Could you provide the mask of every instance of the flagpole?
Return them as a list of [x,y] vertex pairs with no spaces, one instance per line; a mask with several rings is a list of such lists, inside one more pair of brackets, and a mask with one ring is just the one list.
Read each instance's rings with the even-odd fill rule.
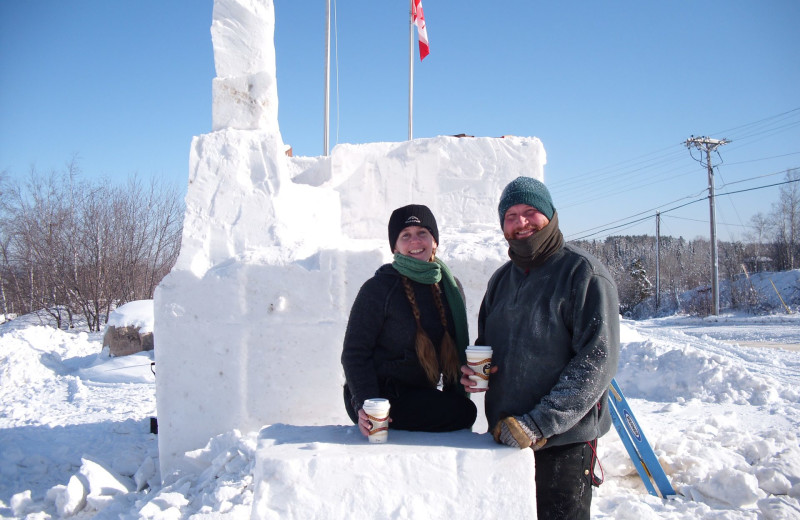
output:
[[408,140],[413,140],[413,88],[414,66],[414,52],[413,48],[414,38],[413,7],[414,0],[410,0],[409,9],[409,27],[410,31],[409,36],[409,100],[408,123]]
[[329,109],[330,87],[330,29],[331,23],[330,14],[331,0],[326,0],[326,18],[325,22],[326,26],[325,35],[325,55],[324,80],[325,84],[324,93],[324,118],[323,155],[327,156],[329,152]]

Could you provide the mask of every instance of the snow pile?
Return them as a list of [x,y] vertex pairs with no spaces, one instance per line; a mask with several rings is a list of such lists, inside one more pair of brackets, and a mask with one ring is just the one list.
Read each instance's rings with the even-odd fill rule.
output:
[[212,438],[204,448],[187,453],[187,458],[196,469],[163,489],[152,499],[142,505],[138,504],[130,518],[149,519],[155,520],[165,518],[184,518],[187,511],[199,515],[219,513],[221,518],[249,518],[253,499],[252,483],[257,437],[254,432],[243,436],[239,431],[234,430]]
[[665,392],[682,400],[696,399],[705,402],[760,406],[773,406],[783,401],[800,403],[800,389],[792,387],[777,388],[770,383],[775,374],[770,371],[740,371],[740,363],[748,363],[749,359],[761,357],[760,353],[742,353],[743,359],[730,359],[730,353],[723,343],[706,337],[704,341],[674,333],[673,342],[666,346],[652,340],[645,340],[643,344],[630,343],[622,350],[619,368],[621,374],[636,374],[627,386],[643,399],[658,400]]
[[[151,352],[114,359],[102,350],[102,333],[68,332],[41,325],[36,317],[24,316],[2,325],[0,341],[0,476],[8,485],[0,496],[13,515],[22,517],[25,511],[41,510],[43,500],[52,515],[66,517],[81,511],[102,509],[119,496],[161,484],[155,463],[159,458],[154,436],[147,434],[148,418],[155,413],[154,377],[150,370]],[[133,477],[147,466],[148,460],[152,470],[149,480],[138,485]],[[145,313],[131,318],[136,323],[147,317]],[[4,492],[10,489],[15,491],[9,496]]]
[[[100,510],[111,503],[116,495],[124,495],[132,491],[134,487],[132,480],[117,475],[112,471],[93,461],[81,458],[82,465],[79,472],[71,477],[67,485],[56,485],[48,491],[47,500],[53,502],[59,515],[63,517],[72,516],[83,509]],[[19,510],[21,504],[17,502],[15,510]],[[16,505],[12,503],[12,509]]]
[[153,300],[140,300],[129,302],[115,309],[109,316],[106,326],[137,328],[141,334],[153,332],[154,325],[153,304]]
[[766,310],[782,313],[786,311],[787,307],[796,310],[800,309],[800,268],[776,273],[770,272],[761,272],[752,274],[748,276],[741,275],[737,281],[737,287],[742,291],[751,288],[756,294],[757,305]]
[[[792,350],[738,346],[735,341],[777,333],[771,330],[773,322],[782,324],[782,333],[779,343],[794,349],[800,333],[798,317],[746,317],[726,316],[719,319],[672,318],[639,322],[624,321],[625,328],[635,328],[635,334],[625,333],[617,380],[628,396],[635,396],[637,416],[676,490],[683,498],[675,498],[656,509],[660,514],[683,510],[697,518],[712,517],[720,510],[726,511],[724,518],[748,518],[757,510],[766,518],[800,518],[800,446],[796,435],[800,397],[797,391],[800,363]],[[638,476],[627,461],[618,438],[612,434],[602,446],[601,454],[612,477],[610,487],[622,486],[626,479],[638,483]],[[611,518],[626,518],[643,510],[617,503],[608,512]],[[606,489],[600,488],[602,509],[612,505],[604,498]],[[742,508],[741,516],[727,510]]]
[[[488,518],[500,511],[507,517],[527,518],[535,514],[535,497],[528,491],[534,488],[533,453],[529,450],[514,450],[495,444],[489,434],[477,435],[467,431],[448,433],[431,433],[391,431],[388,445],[367,444],[355,427],[271,425],[261,431],[254,476],[255,490],[252,519],[360,518],[454,518],[469,515]],[[331,483],[321,487],[322,482]]]
[[[797,312],[800,308],[800,269],[779,272],[761,272],[750,274],[739,274],[732,282],[726,279],[720,280],[720,310],[735,309],[758,314],[770,313],[784,314],[788,311]],[[657,316],[669,316],[687,309],[711,309],[709,286],[688,290],[674,296],[662,292],[659,309],[657,311],[655,294],[639,304],[633,309],[631,316],[640,319]]]

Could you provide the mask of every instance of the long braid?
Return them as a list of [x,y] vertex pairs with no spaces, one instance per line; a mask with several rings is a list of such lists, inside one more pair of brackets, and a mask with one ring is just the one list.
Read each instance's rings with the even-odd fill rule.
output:
[[441,290],[438,284],[433,284],[431,287],[435,302],[440,315],[440,319],[444,329],[444,333],[440,348],[440,352],[442,371],[445,382],[454,383],[458,381],[460,371],[459,366],[460,364],[455,344],[449,332],[446,311],[442,301]]
[[402,278],[406,296],[411,306],[417,327],[415,339],[415,345],[416,353],[422,367],[425,372],[428,379],[434,385],[438,383],[440,372],[435,350],[431,340],[425,332],[421,324],[420,312],[417,304],[413,288],[408,278],[404,276]]

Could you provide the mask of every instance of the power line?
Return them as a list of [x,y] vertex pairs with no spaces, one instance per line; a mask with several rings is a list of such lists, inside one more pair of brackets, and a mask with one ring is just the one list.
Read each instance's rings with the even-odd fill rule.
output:
[[[578,232],[577,234],[584,233],[588,231],[599,230],[576,238],[567,237],[571,240],[584,240],[603,233],[645,220],[654,217],[650,215],[634,220],[627,220],[643,214],[659,210],[662,215],[682,208],[698,202],[706,201],[709,197],[705,196],[665,210],[660,210],[661,206],[648,210],[617,220]],[[729,192],[722,193],[718,193],[717,196],[728,196],[740,193],[768,188],[787,184],[800,181],[800,179],[793,179],[786,181]],[[610,224],[615,224],[619,222],[623,222],[615,226],[610,226]]]
[[[590,178],[594,183],[603,181],[621,171],[627,172],[631,172],[630,167],[635,167],[632,172],[641,171],[650,162],[660,162],[666,159],[671,155],[677,155],[676,151],[670,151],[669,154],[659,156],[647,161],[643,160],[644,158],[668,151],[676,147],[674,145],[656,151],[643,154],[628,160],[623,161],[604,167],[599,168],[582,173],[574,179],[563,180],[552,183],[551,188],[557,188],[569,186],[575,184],[584,184],[586,178]],[[607,173],[600,173],[605,171]]]
[[789,153],[755,159],[740,161],[725,163],[729,166],[734,165],[744,164],[766,160],[768,160],[785,157],[800,154],[800,150],[799,152],[791,152]]
[[[662,183],[679,181],[679,178],[689,174],[685,169],[670,169],[684,152],[680,152],[678,145],[683,148],[686,144],[682,142],[652,152],[641,154],[605,167],[596,168],[567,179],[560,180],[548,185],[552,193],[565,192],[559,195],[562,208],[573,207],[592,202],[597,198],[628,192]],[[733,142],[729,145],[731,150],[752,144],[762,139],[800,125],[800,106],[750,123],[723,130],[717,134],[728,134]],[[777,158],[796,154],[800,152],[794,152],[787,154],[727,164],[736,164]]]
[[[708,224],[709,222],[706,220],[689,218],[687,217],[681,217],[670,215],[669,214],[668,218],[679,220],[689,221]],[[753,226],[742,224],[735,224],[720,222],[720,224],[728,226],[734,226],[748,228]]]
[[[605,227],[620,222],[627,221],[628,219],[647,214],[648,216],[644,218],[650,218],[652,212],[672,203],[677,202],[677,200],[672,202],[650,209],[616,220],[580,231],[577,234],[583,233]],[[673,209],[677,209],[686,205],[696,202],[700,200],[706,200],[706,196],[701,199],[696,200]],[[671,211],[671,209],[665,211]],[[588,235],[592,236],[593,234]],[[599,231],[602,232],[603,230]]]
[[[789,116],[796,115],[800,115],[800,106],[775,115],[764,118],[760,120],[724,130],[713,133],[716,134],[724,134],[731,135],[732,132],[742,129],[759,125],[768,121],[785,119]],[[750,136],[743,136],[741,137],[737,137],[737,140],[745,139]]]
[[[782,170],[758,176],[731,182],[729,183],[725,183],[719,188],[723,188],[727,186],[741,183],[759,179],[787,173],[787,169],[782,169]],[[795,168],[789,168],[788,170],[791,170]]]
[[[652,218],[652,215],[648,215],[648,216],[629,222],[624,223],[617,226],[610,227],[602,229],[596,232],[570,240],[583,240],[590,237],[604,233],[604,232],[622,227],[630,223],[634,223]],[[707,200],[707,197],[703,197],[703,198],[688,202],[679,206],[674,207],[667,210],[661,211],[662,214],[667,212],[676,210],[689,205],[699,202]],[[595,227],[590,229],[596,229]]]
[[[623,227],[643,221],[650,219],[653,216],[649,215],[638,219],[624,223],[617,226],[606,228],[595,234],[598,234],[605,231],[609,231]],[[593,234],[582,237],[579,237],[573,240],[582,240],[590,236],[595,235]]]
[[[668,177],[663,177],[634,185],[630,185],[625,189],[619,189],[612,185],[608,185],[606,189],[598,192],[597,188],[589,186],[577,193],[587,192],[587,198],[581,199],[572,203],[560,204],[560,207],[567,208],[581,205],[588,202],[592,202],[596,201],[598,197],[603,197],[611,195],[616,195],[633,191],[652,185],[664,183],[673,182],[679,177],[690,175],[696,173],[692,167],[692,171],[687,171]],[[570,194],[574,195],[575,191]]]
[[763,189],[787,184],[800,181],[800,179],[793,179],[785,181],[768,185],[760,186],[747,189],[744,189],[731,192],[721,193],[717,194],[720,196],[731,195],[744,192],[753,191],[760,189]]
[[[673,146],[669,146],[653,152],[645,153],[632,158],[585,172],[581,174],[575,180],[566,180],[553,183],[552,187],[559,187],[562,185],[567,185],[585,182],[585,178],[590,177],[594,180],[602,180],[604,177],[595,175],[606,170],[610,170],[612,174],[619,167],[633,163],[635,166],[644,163],[640,159],[665,152],[675,147]],[[670,152],[671,154],[675,152]]]
[[[731,204],[731,206],[736,217],[740,224],[744,225],[743,224],[742,218],[736,205]],[[723,180],[723,185],[725,184],[724,179],[722,179],[722,175],[720,171],[720,178]],[[730,229],[730,226],[726,224],[722,224],[727,228]],[[732,199],[728,199],[729,202]]]

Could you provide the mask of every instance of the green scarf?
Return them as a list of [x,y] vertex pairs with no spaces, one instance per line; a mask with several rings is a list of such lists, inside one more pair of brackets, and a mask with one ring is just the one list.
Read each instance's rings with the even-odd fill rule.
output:
[[437,258],[432,262],[423,261],[395,252],[393,267],[402,275],[418,283],[429,285],[442,282],[443,290],[449,306],[456,333],[455,344],[462,365],[466,364],[466,348],[469,342],[468,324],[465,303],[454,276],[444,262]]

